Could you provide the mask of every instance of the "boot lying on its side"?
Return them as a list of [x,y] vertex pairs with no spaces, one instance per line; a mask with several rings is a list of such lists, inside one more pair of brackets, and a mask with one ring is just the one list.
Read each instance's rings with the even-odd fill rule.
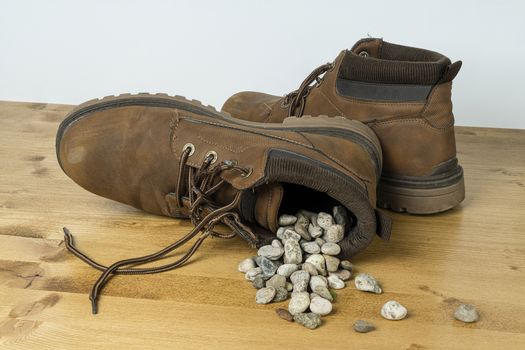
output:
[[[97,263],[75,248],[71,234],[65,229],[67,247],[80,258],[103,272],[93,289],[90,297],[95,314],[98,294],[111,274],[155,273],[169,270],[184,264],[206,237],[213,236],[228,238],[239,235],[255,247],[269,243],[275,236],[278,215],[300,209],[329,210],[336,204],[345,206],[353,220],[341,245],[341,258],[348,258],[368,246],[376,233],[386,239],[389,235],[390,221],[375,209],[376,187],[382,164],[381,147],[374,133],[362,123],[342,118],[288,118],[279,124],[257,123],[234,119],[200,103],[166,95],[139,94],[110,97],[85,103],[70,113],[58,129],[56,148],[59,163],[68,176],[88,191],[156,214],[179,218],[190,218],[195,226],[187,235],[163,250],[147,256],[124,260],[107,267]],[[154,268],[139,268],[140,264],[157,260],[195,237],[195,242],[182,258],[172,263]],[[219,233],[214,228],[219,222],[228,226],[232,233]]]

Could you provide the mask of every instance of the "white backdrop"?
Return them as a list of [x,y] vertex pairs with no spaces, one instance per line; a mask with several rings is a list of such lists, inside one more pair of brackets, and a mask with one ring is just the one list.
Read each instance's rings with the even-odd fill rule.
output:
[[184,95],[220,107],[229,95],[242,90],[263,91],[280,95],[295,89],[312,69],[331,60],[344,48],[350,48],[354,42],[368,34],[391,42],[426,48],[443,53],[453,60],[463,59],[463,69],[456,78],[453,93],[457,124],[517,128],[525,128],[525,6],[523,1],[349,1],[287,1],[283,0],[247,1],[160,1],[91,0],[87,1],[48,0],[44,1],[0,0],[0,100],[11,100],[78,104],[90,98],[119,93],[145,91]]

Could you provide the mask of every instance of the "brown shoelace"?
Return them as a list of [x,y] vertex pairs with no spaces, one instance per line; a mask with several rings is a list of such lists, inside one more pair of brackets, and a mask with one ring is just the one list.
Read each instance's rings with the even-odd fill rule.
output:
[[[63,227],[65,244],[68,250],[89,265],[103,272],[93,286],[89,297],[91,301],[93,314],[98,313],[98,298],[103,288],[113,274],[135,275],[159,273],[174,269],[184,264],[195,252],[207,237],[212,236],[222,238],[231,238],[238,234],[254,242],[256,236],[245,226],[241,223],[238,214],[234,211],[240,200],[241,192],[237,193],[231,203],[220,207],[215,206],[210,198],[226,181],[222,179],[215,181],[221,172],[227,170],[237,170],[244,176],[249,175],[249,170],[236,165],[234,162],[226,160],[214,167],[210,167],[214,159],[213,155],[208,155],[198,170],[186,165],[191,149],[187,147],[181,156],[176,192],[176,206],[183,209],[182,194],[185,186],[188,194],[189,208],[190,212],[189,217],[195,226],[189,233],[165,248],[155,253],[145,256],[118,261],[109,266],[105,266],[93,260],[75,247],[73,236],[67,228]],[[182,257],[171,263],[159,266],[147,268],[133,268],[129,267],[153,262],[161,259],[196,236],[198,233],[202,233]],[[220,222],[226,224],[232,231],[225,233],[215,232],[214,227]],[[187,179],[187,186],[184,185],[183,177]]]
[[[327,63],[320,66],[310,73],[301,84],[298,89],[289,93],[284,96],[283,107],[288,106],[288,116],[295,116],[299,117],[303,114],[305,106],[306,98],[313,87],[321,83],[322,79],[321,75],[322,75],[334,67],[332,63]],[[299,112],[295,113],[297,108],[299,108]],[[311,84],[315,81],[315,84]]]

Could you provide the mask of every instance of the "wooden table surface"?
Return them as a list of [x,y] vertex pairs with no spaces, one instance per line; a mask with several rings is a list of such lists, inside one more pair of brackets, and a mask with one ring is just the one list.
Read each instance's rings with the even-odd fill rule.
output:
[[[429,217],[393,213],[394,227],[391,241],[386,243],[376,238],[371,247],[352,260],[357,270],[371,273],[379,279],[386,292],[380,296],[357,291],[352,283],[338,293],[333,314],[323,318],[324,324],[314,331],[280,320],[273,310],[288,303],[257,305],[254,301],[255,290],[236,269],[240,260],[255,253],[240,238],[207,240],[190,263],[183,268],[157,275],[115,277],[104,290],[98,315],[91,315],[88,293],[99,273],[68,253],[63,244],[62,226],[70,227],[80,248],[105,264],[155,251],[167,245],[190,229],[189,222],[154,216],[88,193],[64,175],[56,160],[54,144],[57,125],[73,106],[32,103],[0,102],[0,349],[136,349],[159,348],[184,349],[255,349],[262,348],[285,349],[339,348],[344,349],[525,349],[525,131],[457,127],[458,156],[465,170],[467,198],[457,209]],[[409,309],[409,317],[401,321],[386,321],[378,315],[382,304],[390,299],[397,300]],[[452,318],[453,309],[461,302],[471,303],[479,307],[481,318],[476,324],[464,324]],[[367,334],[355,334],[351,328],[355,319],[367,319],[376,324],[378,330]]]

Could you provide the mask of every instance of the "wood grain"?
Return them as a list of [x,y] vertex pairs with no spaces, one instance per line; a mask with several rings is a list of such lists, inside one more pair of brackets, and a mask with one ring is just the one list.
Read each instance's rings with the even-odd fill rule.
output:
[[[332,348],[401,349],[524,349],[525,343],[525,131],[457,127],[458,155],[466,173],[467,198],[459,208],[439,215],[423,216],[392,214],[395,223],[391,242],[385,243],[376,239],[370,248],[352,261],[358,270],[373,273],[381,282],[386,292],[380,296],[358,292],[352,285],[338,292],[334,313],[324,318],[324,325],[314,332],[278,319],[274,312],[275,304],[263,306],[254,303],[255,291],[236,269],[237,262],[255,253],[240,239],[207,241],[188,265],[183,268],[159,275],[115,277],[104,291],[100,304],[100,315],[91,315],[87,294],[98,274],[65,251],[60,227],[68,226],[75,235],[79,246],[104,263],[156,251],[191,229],[188,222],[153,216],[88,193],[65,176],[57,164],[54,148],[54,137],[58,125],[71,106],[34,103],[0,102],[0,328],[0,349],[132,349],[163,348],[192,349]],[[379,315],[381,304],[394,298],[409,308],[409,318],[396,322],[383,320]],[[451,313],[459,302],[473,303],[480,309],[481,319],[477,324],[466,325],[454,320]],[[355,334],[350,327],[359,317],[377,324],[377,330],[368,334]]]

